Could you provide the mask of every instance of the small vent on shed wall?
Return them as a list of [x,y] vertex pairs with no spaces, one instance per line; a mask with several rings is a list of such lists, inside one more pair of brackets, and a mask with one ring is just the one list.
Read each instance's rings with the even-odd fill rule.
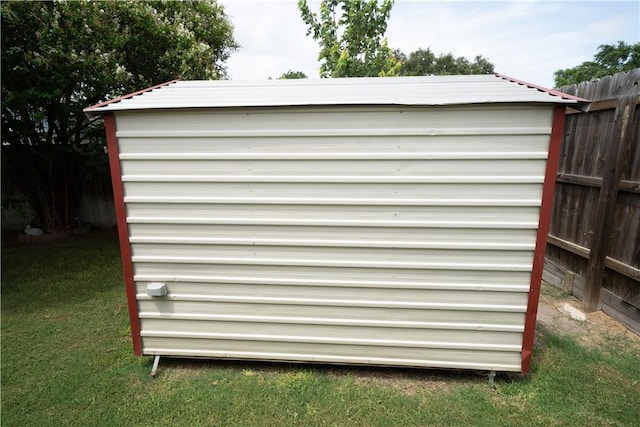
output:
[[163,296],[167,295],[168,292],[167,287],[165,283],[161,283],[156,282],[152,283],[147,284],[147,292],[148,296],[154,297]]

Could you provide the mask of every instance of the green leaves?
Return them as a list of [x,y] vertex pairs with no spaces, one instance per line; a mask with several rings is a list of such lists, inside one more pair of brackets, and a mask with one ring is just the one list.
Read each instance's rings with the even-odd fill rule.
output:
[[[70,182],[82,180],[94,170],[86,168],[96,164],[97,155],[102,152],[101,163],[106,166],[106,154],[92,146],[103,132],[100,120],[89,121],[82,112],[83,108],[102,101],[173,79],[217,79],[226,77],[225,61],[238,46],[233,39],[233,28],[222,8],[215,0],[185,1],[105,1],[21,2],[0,2],[2,49],[1,67],[2,79],[2,140],[3,162],[16,164],[28,177],[8,180],[21,183],[21,189],[13,188],[9,192],[21,192],[30,200],[39,200],[37,209],[46,226],[66,225],[68,213],[58,212],[75,203],[67,197]],[[60,150],[64,146],[74,146],[74,150]],[[3,183],[7,177],[3,169]]]
[[284,73],[279,77],[278,76],[278,80],[301,79],[307,79],[308,77],[304,72],[300,71],[298,71],[288,70],[288,71]]
[[408,57],[398,50],[395,54],[401,59],[402,63],[400,74],[406,76],[445,75],[486,74],[494,73],[494,65],[487,59],[481,56],[477,56],[471,61],[463,57],[456,57],[450,53],[436,56],[429,48],[419,50],[410,53]]
[[392,50],[384,37],[393,1],[385,0],[380,4],[375,0],[353,0],[349,1],[325,0],[321,2],[319,14],[311,12],[306,0],[298,0],[298,6],[304,23],[308,26],[307,35],[311,35],[320,45],[319,59],[321,62],[320,77],[399,76],[440,75],[451,74],[488,74],[494,72],[494,66],[489,60],[481,56],[477,56],[471,61],[463,57],[456,57],[450,54],[436,56],[428,49],[419,49],[408,56],[398,50]]
[[307,35],[311,35],[320,45],[319,59],[321,62],[320,77],[347,77],[388,76],[399,75],[400,64],[384,38],[391,9],[393,5],[393,0],[384,0],[379,6],[377,0],[353,0],[349,1],[325,0],[321,2],[319,15],[310,11],[306,0],[298,0],[298,6],[302,19],[308,27]]
[[640,43],[629,45],[620,40],[617,45],[600,45],[593,61],[587,61],[575,67],[559,70],[554,73],[555,83],[556,87],[561,87],[567,85],[577,84],[581,82],[590,80],[621,72],[629,71],[640,67]]
[[[2,37],[3,113],[15,113],[19,107],[49,111],[46,118],[50,124],[59,122],[62,114],[80,114],[83,108],[93,103],[176,78],[191,79],[213,79],[227,77],[224,62],[237,47],[232,35],[232,27],[223,10],[215,1],[143,2],[78,1],[74,2],[3,2],[1,6],[2,24]],[[46,143],[80,143],[77,139],[69,140],[56,131]],[[26,143],[18,138],[13,142]]]

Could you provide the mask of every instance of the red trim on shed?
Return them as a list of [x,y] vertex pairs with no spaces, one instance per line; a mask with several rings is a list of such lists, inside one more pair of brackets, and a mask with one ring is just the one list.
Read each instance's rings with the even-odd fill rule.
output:
[[121,172],[117,139],[115,118],[113,113],[108,113],[104,115],[104,120],[112,182],[120,246],[121,255],[131,329],[134,354],[138,356],[142,355],[142,350],[139,319],[133,270],[133,265],[131,255],[131,249],[129,243],[129,237],[124,199],[123,187],[121,179]]
[[[563,99],[570,100],[574,100],[580,103],[585,103],[589,104],[592,102],[585,99],[572,95],[559,91],[541,86],[510,77],[502,74],[496,73],[495,75],[498,77],[527,87],[536,89],[540,91],[548,93],[551,95],[557,96]],[[570,105],[570,107],[575,108],[574,106]]]
[[548,157],[545,175],[540,213],[531,278],[528,303],[526,312],[522,348],[522,375],[528,374],[531,361],[536,324],[537,313],[544,265],[547,239],[550,225],[557,170],[559,161],[565,118],[565,106],[558,105],[554,107]]
[[108,105],[119,102],[126,99],[132,98],[135,96],[140,95],[144,93],[149,92],[158,88],[172,84],[180,80],[176,79],[163,83],[144,89],[128,94],[122,96],[117,98],[99,103],[88,107],[83,110],[87,113],[91,112],[90,110]]

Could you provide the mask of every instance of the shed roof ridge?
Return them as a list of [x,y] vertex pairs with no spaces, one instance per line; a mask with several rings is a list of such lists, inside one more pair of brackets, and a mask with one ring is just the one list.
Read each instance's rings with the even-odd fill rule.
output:
[[302,85],[349,85],[355,82],[362,84],[369,82],[377,84],[413,84],[417,81],[434,84],[445,84],[450,82],[443,81],[447,78],[452,79],[457,79],[464,78],[470,81],[474,79],[483,80],[494,75],[486,74],[469,74],[471,75],[417,76],[402,76],[402,78],[392,77],[355,77],[321,78],[290,79],[262,80],[188,80],[180,81],[180,85],[185,85],[194,86],[203,83],[209,85],[216,84],[222,86],[227,85],[248,86],[261,85],[259,86],[271,85],[276,86],[293,85],[297,84]]

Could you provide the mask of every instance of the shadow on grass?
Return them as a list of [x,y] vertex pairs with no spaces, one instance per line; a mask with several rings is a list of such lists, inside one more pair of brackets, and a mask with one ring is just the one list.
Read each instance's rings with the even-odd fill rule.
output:
[[[354,365],[279,362],[198,358],[184,359],[186,358],[161,357],[156,378],[160,379],[164,376],[172,376],[181,375],[194,376],[204,371],[217,370],[249,373],[266,377],[293,374],[301,371],[312,372],[316,375],[329,377],[337,379],[350,378],[357,382],[377,385],[394,387],[399,385],[410,388],[411,384],[420,384],[420,389],[448,389],[475,384],[483,384],[488,382],[488,372],[477,371],[453,370],[426,368],[386,367],[378,367]],[[511,381],[522,377],[512,375],[508,373],[499,373],[495,381]],[[144,363],[148,368],[150,374],[153,364],[153,357],[148,357]]]
[[28,242],[9,244],[2,249],[2,309],[10,312],[14,310],[23,311],[40,311],[67,305],[72,306],[95,298],[101,294],[123,286],[117,234],[115,229],[105,229],[92,232],[86,235],[73,236],[53,242],[42,243]]

